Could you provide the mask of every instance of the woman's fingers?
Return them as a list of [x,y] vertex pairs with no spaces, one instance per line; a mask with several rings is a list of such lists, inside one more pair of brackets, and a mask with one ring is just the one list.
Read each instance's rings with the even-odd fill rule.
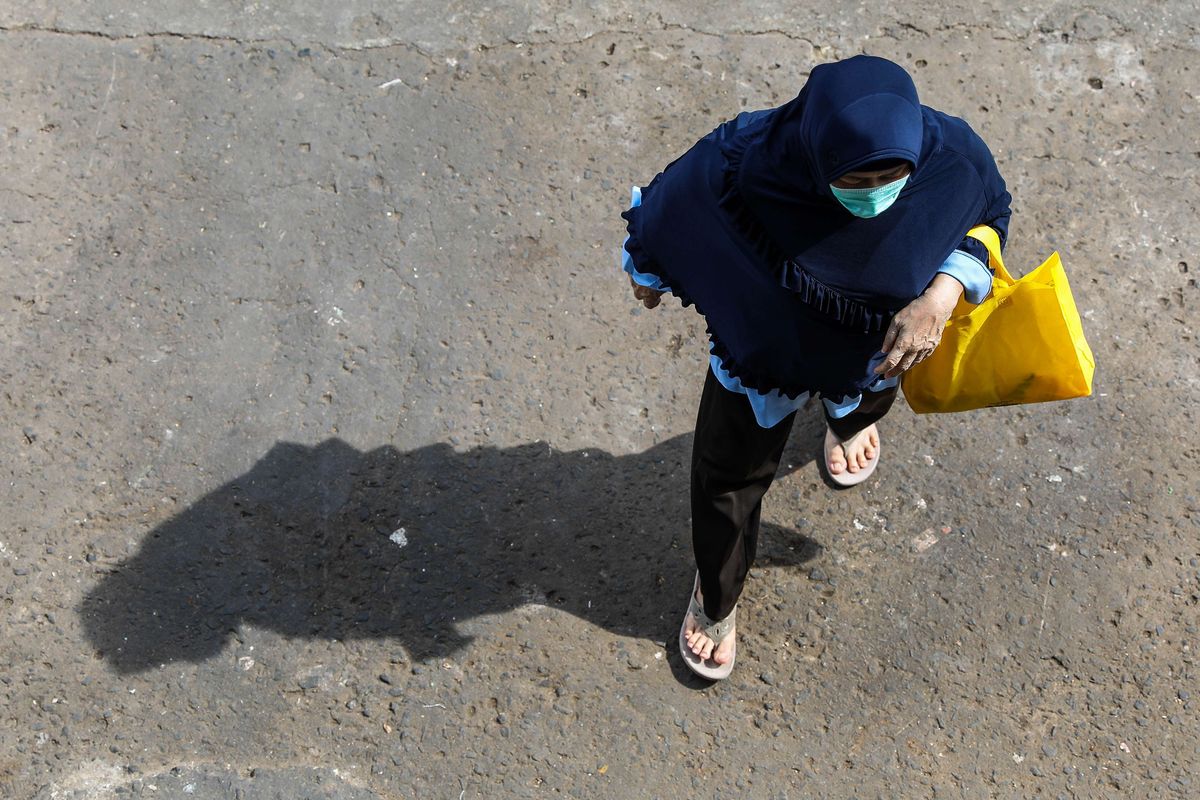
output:
[[647,309],[652,309],[658,306],[661,301],[662,292],[637,284],[631,277],[630,281],[634,291],[635,299],[640,300]]
[[896,377],[932,354],[940,340],[945,321],[926,312],[925,305],[913,310],[924,298],[919,298],[894,317],[885,335],[881,350],[885,355],[884,361],[876,368],[876,373],[888,378]]
[[900,332],[900,325],[894,317],[885,335],[881,348],[882,352],[889,353],[895,344]]
[[896,358],[889,358],[883,365],[885,368],[882,373],[883,377],[888,378],[893,378],[900,374],[899,364],[903,355],[902,353],[898,353]]
[[915,362],[920,351],[916,348],[907,350],[898,365],[896,371],[898,374],[907,371]]
[[914,363],[922,349],[917,343],[914,337],[902,336],[887,353],[884,361],[878,371],[882,373],[887,379],[900,375]]
[[913,345],[909,336],[906,335],[898,337],[892,344],[891,348],[887,350],[887,354],[884,361],[885,372],[890,376],[896,369],[903,360],[907,353],[912,349]]
[[900,335],[902,325],[898,322],[896,317],[892,319],[880,349],[885,355],[883,362],[875,369],[876,373],[890,377],[888,374],[899,360],[899,348],[897,342]]
[[900,366],[907,351],[896,349],[888,358],[884,363],[884,368],[882,373],[885,378],[890,378],[895,377],[903,371]]
[[646,308],[651,309],[655,307],[659,304],[662,293],[651,289],[647,287],[641,287],[635,292],[635,296],[640,300]]
[[924,337],[921,342],[913,341],[907,341],[896,346],[893,352],[889,353],[884,363],[885,370],[884,375],[889,378],[898,376],[930,356],[936,348],[940,337],[936,336]]

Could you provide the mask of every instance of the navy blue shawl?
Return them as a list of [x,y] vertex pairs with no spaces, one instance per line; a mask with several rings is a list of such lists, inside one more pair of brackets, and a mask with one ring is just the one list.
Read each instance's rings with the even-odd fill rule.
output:
[[[817,66],[797,98],[775,109],[741,114],[704,137],[642,189],[642,204],[624,213],[630,238],[626,245],[638,270],[660,276],[686,306],[694,304],[706,319],[714,353],[743,385],[766,392],[776,388],[793,397],[808,390],[832,397],[857,394],[873,381],[872,368],[881,361],[880,345],[892,316],[924,291],[946,258],[962,243],[967,229],[988,222],[1006,232],[1010,198],[985,143],[961,120],[920,105],[911,79],[901,67],[884,59],[858,55],[845,61]],[[898,159],[912,163],[913,172],[896,202],[878,218],[860,219],[847,212],[832,195],[828,183],[855,168]]]

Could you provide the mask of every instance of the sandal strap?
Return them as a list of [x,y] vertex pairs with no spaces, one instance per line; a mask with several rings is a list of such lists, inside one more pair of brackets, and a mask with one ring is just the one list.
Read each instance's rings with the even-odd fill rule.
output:
[[689,611],[703,631],[705,635],[718,645],[730,632],[735,625],[736,617],[736,605],[727,617],[721,620],[713,620],[706,615],[702,606],[696,599],[694,589],[689,606]]

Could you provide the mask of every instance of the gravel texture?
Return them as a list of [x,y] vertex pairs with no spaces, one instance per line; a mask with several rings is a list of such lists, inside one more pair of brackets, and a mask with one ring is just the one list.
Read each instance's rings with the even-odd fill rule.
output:
[[[1197,796],[1200,753],[1195,648],[1200,637],[1197,324],[1200,18],[1194,3],[897,3],[880,12],[852,3],[426,3],[142,3],[32,1],[0,7],[0,338],[0,479],[0,796],[44,800],[129,797],[210,798],[1181,798]],[[1018,273],[1061,251],[1099,364],[1092,399],[925,418],[900,407],[883,424],[887,460],[866,486],[835,493],[816,470],[823,425],[815,408],[801,413],[779,480],[766,500],[761,554],[740,608],[738,668],[712,687],[690,677],[674,646],[692,575],[686,486],[691,427],[705,367],[704,325],[689,308],[638,309],[616,265],[627,193],[725,117],[792,98],[812,65],[868,49],[912,70],[924,102],[967,118],[992,146],[1015,199],[1009,262]]]

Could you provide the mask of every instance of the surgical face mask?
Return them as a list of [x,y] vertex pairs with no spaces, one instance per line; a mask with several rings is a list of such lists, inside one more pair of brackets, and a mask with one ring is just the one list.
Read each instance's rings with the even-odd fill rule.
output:
[[907,175],[897,180],[874,188],[845,189],[830,185],[831,190],[837,200],[853,215],[860,218],[872,218],[882,213],[893,204],[905,185],[909,176]]

